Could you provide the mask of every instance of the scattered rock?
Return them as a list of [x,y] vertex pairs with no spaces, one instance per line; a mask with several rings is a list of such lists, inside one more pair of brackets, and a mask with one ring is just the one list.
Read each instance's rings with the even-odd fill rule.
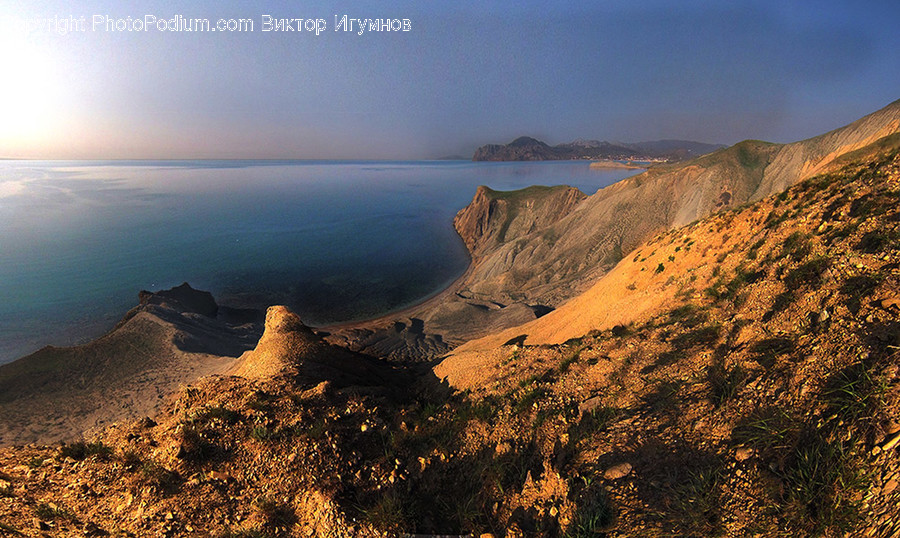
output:
[[611,467],[604,472],[604,478],[611,480],[616,480],[624,477],[630,474],[633,468],[631,464],[626,462]]
[[149,429],[157,426],[156,421],[149,417],[143,417],[139,422],[139,426],[144,429]]
[[210,471],[208,475],[210,479],[222,481],[227,482],[231,479],[230,475],[224,472],[213,470],[215,471]]
[[898,432],[889,437],[887,441],[883,444],[881,448],[885,451],[889,451],[896,447],[900,441],[900,432]]
[[601,397],[597,396],[594,396],[584,401],[579,404],[579,416],[585,413],[591,412],[598,408],[601,405],[602,401]]
[[891,297],[882,299],[880,303],[882,308],[886,309],[890,309],[891,307],[900,309],[900,298],[896,297]]
[[741,462],[745,461],[754,456],[755,452],[754,448],[745,447],[741,447],[736,450],[734,456],[736,461]]
[[898,486],[898,481],[894,478],[890,479],[882,488],[882,494],[887,495],[891,494]]

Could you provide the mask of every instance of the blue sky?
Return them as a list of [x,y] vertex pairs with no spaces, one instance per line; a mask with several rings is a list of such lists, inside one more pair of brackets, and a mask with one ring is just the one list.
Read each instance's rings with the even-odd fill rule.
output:
[[[409,1],[393,2],[105,1],[0,1],[0,156],[34,158],[353,158],[412,159],[471,153],[478,145],[529,135],[554,143],[583,138],[629,141],[675,138],[730,144],[748,138],[785,142],[806,138],[847,123],[900,98],[900,11],[897,1],[839,2],[532,2]],[[253,18],[255,31],[242,33],[107,32],[90,28],[93,16],[141,17]],[[353,34],[334,31],[335,14],[353,17],[411,19],[411,32]],[[329,24],[323,34],[261,32],[264,14],[287,18],[323,18]],[[25,20],[71,16],[87,18],[87,30],[60,35],[43,28],[25,32]]]

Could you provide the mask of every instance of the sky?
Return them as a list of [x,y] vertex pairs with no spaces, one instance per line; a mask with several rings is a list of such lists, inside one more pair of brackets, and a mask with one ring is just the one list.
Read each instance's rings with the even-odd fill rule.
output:
[[[673,138],[728,144],[749,138],[780,142],[799,140],[837,128],[900,98],[900,4],[896,0],[844,1],[599,1],[595,2],[424,0],[401,2],[349,1],[264,1],[210,0],[104,1],[0,0],[0,157],[52,159],[265,158],[334,159],[426,159],[452,155],[470,156],[476,147],[529,135],[554,144],[581,138],[629,142]],[[254,31],[178,32],[115,26],[120,19],[167,21],[177,16],[218,20],[250,19]],[[336,29],[342,15],[352,19],[409,19],[409,31],[356,33]],[[277,19],[323,19],[323,31],[264,31],[265,15]],[[85,20],[63,32],[62,21]]]

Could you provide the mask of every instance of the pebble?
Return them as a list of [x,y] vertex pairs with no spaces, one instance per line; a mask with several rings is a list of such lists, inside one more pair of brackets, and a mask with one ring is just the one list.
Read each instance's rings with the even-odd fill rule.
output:
[[627,476],[631,472],[633,468],[631,464],[626,462],[611,467],[604,472],[604,478],[611,480],[615,480]]
[[884,495],[888,495],[892,493],[897,487],[898,483],[896,479],[890,479],[882,488],[882,492]]
[[231,477],[226,473],[219,471],[214,470],[209,472],[208,476],[210,479],[223,481],[224,482],[228,482]]
[[882,445],[882,450],[889,451],[895,447],[900,443],[900,433],[895,433],[887,442]]
[[750,458],[755,454],[755,449],[746,447],[741,447],[736,450],[734,456],[736,461],[741,462],[745,461]]

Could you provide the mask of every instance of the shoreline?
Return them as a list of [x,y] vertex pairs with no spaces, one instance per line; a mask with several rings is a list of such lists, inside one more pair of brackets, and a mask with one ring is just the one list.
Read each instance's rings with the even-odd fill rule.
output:
[[394,321],[399,318],[412,317],[418,313],[444,301],[447,296],[456,294],[471,274],[475,266],[475,262],[470,258],[470,262],[463,274],[458,277],[445,287],[420,301],[400,309],[388,312],[377,317],[320,326],[312,326],[311,329],[330,333],[336,331],[351,329],[373,329]]
[[647,169],[647,166],[638,165],[632,161],[625,163],[618,161],[610,161],[602,160],[600,161],[591,161],[589,167],[592,169],[621,169],[638,170]]

